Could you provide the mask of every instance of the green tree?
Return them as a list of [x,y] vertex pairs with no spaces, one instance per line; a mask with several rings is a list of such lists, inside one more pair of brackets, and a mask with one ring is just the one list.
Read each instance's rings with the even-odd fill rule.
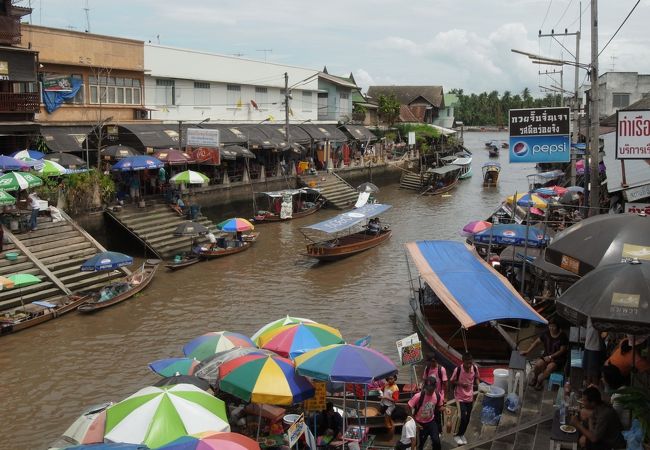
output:
[[400,105],[399,103],[393,94],[388,96],[380,95],[378,99],[378,114],[381,119],[390,127],[392,127],[399,117],[400,111]]

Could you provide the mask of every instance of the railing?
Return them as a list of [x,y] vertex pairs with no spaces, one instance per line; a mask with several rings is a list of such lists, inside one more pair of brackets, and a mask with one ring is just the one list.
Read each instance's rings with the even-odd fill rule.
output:
[[19,22],[20,18],[13,16],[0,16],[0,45],[11,45],[20,44],[21,40],[21,35]]
[[38,113],[40,108],[40,102],[39,93],[12,93],[0,92],[0,112],[13,112],[34,113]]

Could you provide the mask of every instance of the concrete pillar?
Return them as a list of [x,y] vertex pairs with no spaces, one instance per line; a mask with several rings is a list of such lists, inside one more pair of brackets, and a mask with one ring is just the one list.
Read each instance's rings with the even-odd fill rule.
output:
[[293,177],[297,176],[297,171],[295,162],[291,161],[290,160],[291,172],[291,176]]
[[261,164],[260,169],[259,181],[265,181],[266,177],[265,166]]
[[281,166],[278,164],[276,168],[275,177],[282,177],[282,173]]
[[222,184],[228,186],[230,185],[230,180],[227,172],[225,171],[224,170],[223,180]]
[[245,166],[243,171],[242,178],[242,182],[244,183],[248,183],[250,182],[250,178],[248,170],[249,169]]

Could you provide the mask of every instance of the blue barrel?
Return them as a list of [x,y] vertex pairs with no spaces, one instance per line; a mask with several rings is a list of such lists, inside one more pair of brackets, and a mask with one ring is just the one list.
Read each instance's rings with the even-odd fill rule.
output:
[[481,413],[481,422],[488,425],[497,425],[503,411],[505,396],[505,389],[493,385],[490,387],[490,391],[484,394]]

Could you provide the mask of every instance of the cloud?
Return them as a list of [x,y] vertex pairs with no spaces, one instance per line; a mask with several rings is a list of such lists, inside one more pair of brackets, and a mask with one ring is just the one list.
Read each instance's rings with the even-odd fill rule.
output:
[[370,86],[376,84],[373,78],[366,70],[362,69],[358,69],[353,72],[354,78],[358,86],[359,86],[365,91]]

